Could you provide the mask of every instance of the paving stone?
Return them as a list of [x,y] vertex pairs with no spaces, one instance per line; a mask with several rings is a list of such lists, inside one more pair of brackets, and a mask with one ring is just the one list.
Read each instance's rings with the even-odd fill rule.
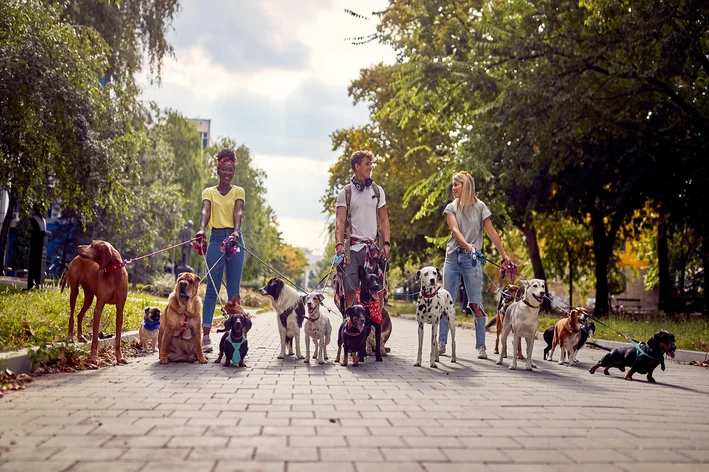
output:
[[[622,380],[622,373],[591,376],[586,370],[605,353],[585,348],[579,355],[582,368],[574,369],[538,360],[535,372],[512,371],[489,360],[477,360],[473,330],[458,330],[458,365],[443,355],[438,369],[412,367],[417,348],[417,329],[414,321],[393,318],[392,353],[380,364],[368,358],[359,368],[307,365],[292,358],[276,360],[279,342],[275,314],[256,315],[250,335],[251,350],[246,369],[225,369],[212,363],[157,365],[157,355],[133,360],[125,367],[45,377],[24,391],[8,393],[0,402],[0,470],[43,471],[122,470],[154,472],[159,470],[296,472],[318,470],[357,472],[429,472],[644,471],[709,470],[709,377],[708,370],[669,362],[666,372],[657,372],[658,384],[648,384],[641,375],[634,383]],[[535,342],[535,359],[540,359],[543,346]],[[494,335],[487,333],[487,345],[494,346]],[[336,352],[334,339],[327,351]]]

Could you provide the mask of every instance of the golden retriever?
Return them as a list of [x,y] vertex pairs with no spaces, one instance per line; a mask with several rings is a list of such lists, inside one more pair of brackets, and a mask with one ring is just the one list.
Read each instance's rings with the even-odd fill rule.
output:
[[159,355],[160,363],[164,364],[173,361],[195,362],[206,363],[207,359],[202,351],[201,318],[201,311],[202,301],[198,294],[200,279],[198,275],[190,273],[181,273],[177,279],[174,291],[169,295],[167,307],[162,317],[159,333]]

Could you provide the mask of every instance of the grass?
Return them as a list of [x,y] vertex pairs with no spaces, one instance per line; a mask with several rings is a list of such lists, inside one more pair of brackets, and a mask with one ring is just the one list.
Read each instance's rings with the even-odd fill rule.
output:
[[[709,352],[709,320],[703,317],[682,321],[675,321],[669,318],[656,318],[644,321],[636,321],[608,316],[602,319],[601,322],[613,329],[606,328],[599,323],[595,323],[596,327],[595,339],[627,342],[624,338],[618,335],[614,330],[619,332],[641,341],[646,341],[659,330],[667,330],[675,335],[677,348],[698,351]],[[390,304],[385,307],[392,316],[398,316],[402,314],[415,314],[416,305],[410,302],[398,300],[390,300]],[[542,316],[539,320],[539,331],[543,331],[555,325],[559,317]],[[457,306],[456,320],[459,323],[466,322],[470,323],[474,322],[474,317],[463,315]],[[489,306],[485,310],[489,315],[495,313],[495,307]]]
[[[38,289],[27,291],[19,287],[0,285],[0,352],[10,351],[27,347],[36,344],[38,336],[34,334],[42,328],[42,337],[48,336],[56,342],[65,341],[68,334],[69,306],[69,289],[60,294],[59,286],[50,284]],[[168,299],[137,291],[130,291],[124,310],[123,332],[137,330],[143,318],[145,306],[158,306],[164,310]],[[115,306],[106,305],[103,312],[99,330],[108,333],[115,333]],[[241,296],[252,305],[258,303],[258,306],[244,306],[248,310],[255,313],[262,305],[257,297],[245,289]],[[93,312],[93,305],[84,317],[84,332],[89,333]],[[77,314],[83,303],[83,291],[80,290],[76,305]],[[222,315],[218,304],[214,319],[216,323]],[[226,300],[226,293],[222,293],[222,300]],[[203,297],[203,289],[200,294]]]

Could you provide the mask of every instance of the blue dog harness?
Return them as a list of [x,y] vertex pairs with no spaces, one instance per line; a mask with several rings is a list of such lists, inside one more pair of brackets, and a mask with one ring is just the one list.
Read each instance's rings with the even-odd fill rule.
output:
[[160,328],[160,320],[156,321],[149,321],[143,320],[141,323],[144,329],[148,330],[149,331],[153,331]]
[[233,347],[234,351],[231,361],[236,364],[240,363],[241,361],[240,347],[246,340],[246,335],[241,334],[243,335],[238,342],[232,340],[231,336],[228,337],[228,340]]

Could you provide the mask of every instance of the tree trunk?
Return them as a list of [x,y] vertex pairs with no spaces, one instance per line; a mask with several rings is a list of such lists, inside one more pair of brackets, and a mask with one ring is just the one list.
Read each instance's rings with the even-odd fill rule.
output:
[[573,306],[573,282],[574,278],[573,265],[573,261],[571,256],[570,254],[568,255],[569,261],[569,304],[572,308]]
[[15,208],[16,208],[19,198],[14,192],[10,191],[9,194],[9,203],[7,211],[0,230],[0,274],[4,270],[6,262],[4,258],[6,253],[7,248],[10,225],[12,221]]
[[704,276],[704,311],[704,315],[707,316],[709,315],[709,301],[707,295],[707,291],[709,288],[709,236],[705,235],[702,249],[702,256]]
[[596,300],[594,312],[594,316],[603,316],[607,314],[609,310],[608,271],[608,267],[613,248],[617,228],[614,224],[607,235],[603,216],[597,213],[591,213],[591,219],[593,238],[593,247],[595,258],[596,296]]
[[671,283],[669,261],[668,234],[669,225],[664,214],[658,223],[657,236],[657,248],[659,280],[659,309],[667,314],[673,314],[675,312],[671,297]]
[[[546,281],[546,277],[541,258],[537,237],[536,229],[534,226],[532,221],[528,221],[520,228],[525,238],[534,273],[534,278],[540,279]],[[548,285],[546,291],[547,296],[543,301],[541,307],[542,311],[551,311],[551,304],[548,295]]]

